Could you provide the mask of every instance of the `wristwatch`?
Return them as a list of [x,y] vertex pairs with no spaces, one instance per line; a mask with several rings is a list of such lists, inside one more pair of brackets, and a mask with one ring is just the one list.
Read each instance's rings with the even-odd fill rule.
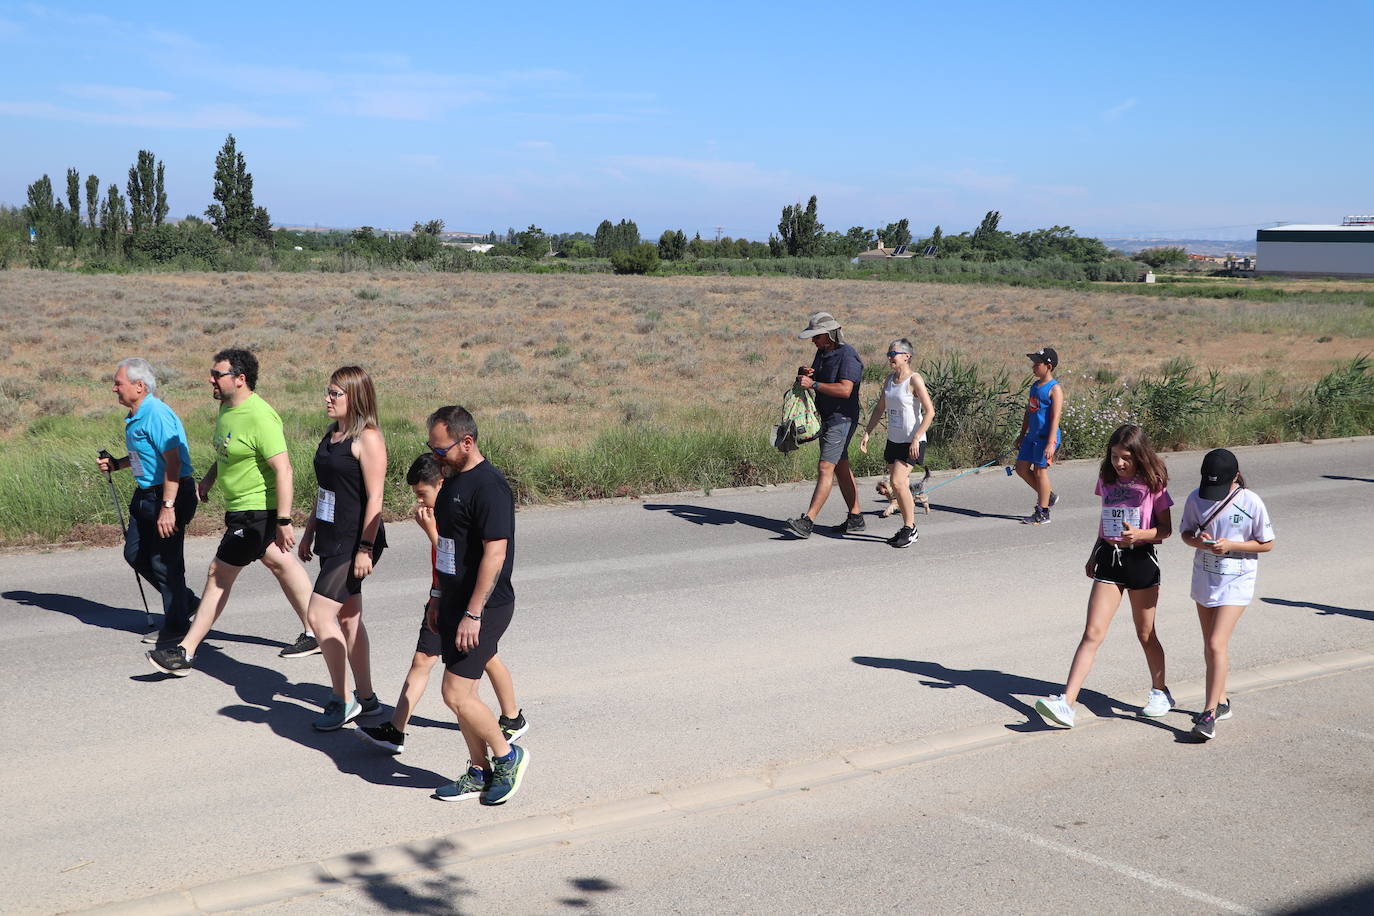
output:
[[288,516],[289,517],[279,517],[275,520],[278,526],[284,526],[292,524],[292,518]]
[[174,500],[164,499],[161,502],[162,507],[166,509],[175,509],[175,504]]

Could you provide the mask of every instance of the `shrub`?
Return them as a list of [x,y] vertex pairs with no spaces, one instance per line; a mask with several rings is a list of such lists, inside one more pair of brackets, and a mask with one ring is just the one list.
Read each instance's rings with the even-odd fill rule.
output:
[[657,246],[651,243],[642,243],[627,251],[619,251],[612,253],[611,258],[612,269],[617,274],[636,274],[641,275],[651,273],[659,267],[660,259]]

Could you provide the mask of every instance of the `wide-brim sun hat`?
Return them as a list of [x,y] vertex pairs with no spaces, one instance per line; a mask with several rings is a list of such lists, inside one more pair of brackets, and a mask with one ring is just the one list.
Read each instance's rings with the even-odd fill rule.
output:
[[798,339],[808,339],[823,333],[830,333],[840,330],[841,326],[830,313],[822,311],[811,315],[807,327],[798,335]]

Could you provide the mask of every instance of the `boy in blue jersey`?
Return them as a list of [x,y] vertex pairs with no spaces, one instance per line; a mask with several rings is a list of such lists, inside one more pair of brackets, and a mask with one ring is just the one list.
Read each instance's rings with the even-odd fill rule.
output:
[[1051,486],[1048,471],[1060,443],[1059,425],[1064,403],[1063,387],[1053,376],[1059,360],[1056,349],[1045,347],[1026,355],[1031,361],[1035,381],[1031,385],[1022,430],[1015,442],[1018,452],[1015,466],[1017,474],[1037,493],[1037,502],[1032,514],[1022,519],[1022,524],[1041,525],[1050,524],[1050,509],[1059,501]]
[[146,635],[142,642],[161,646],[174,644],[185,635],[198,600],[186,585],[183,546],[185,530],[198,505],[184,425],[170,407],[154,395],[157,380],[150,364],[141,357],[120,361],[113,379],[113,391],[120,405],[129,410],[125,420],[126,458],[98,458],[99,470],[107,473],[128,467],[133,474],[136,486],[129,508],[128,528],[125,534],[125,559],[134,570],[161,593],[164,615],[163,627]]

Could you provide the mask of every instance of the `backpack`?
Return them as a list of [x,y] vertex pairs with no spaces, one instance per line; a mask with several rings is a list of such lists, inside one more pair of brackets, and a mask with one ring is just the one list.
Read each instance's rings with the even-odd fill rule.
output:
[[799,384],[795,384],[784,396],[781,423],[773,429],[773,446],[784,453],[797,449],[800,445],[818,438],[821,431],[821,422],[815,404],[815,395],[811,389],[804,389]]

